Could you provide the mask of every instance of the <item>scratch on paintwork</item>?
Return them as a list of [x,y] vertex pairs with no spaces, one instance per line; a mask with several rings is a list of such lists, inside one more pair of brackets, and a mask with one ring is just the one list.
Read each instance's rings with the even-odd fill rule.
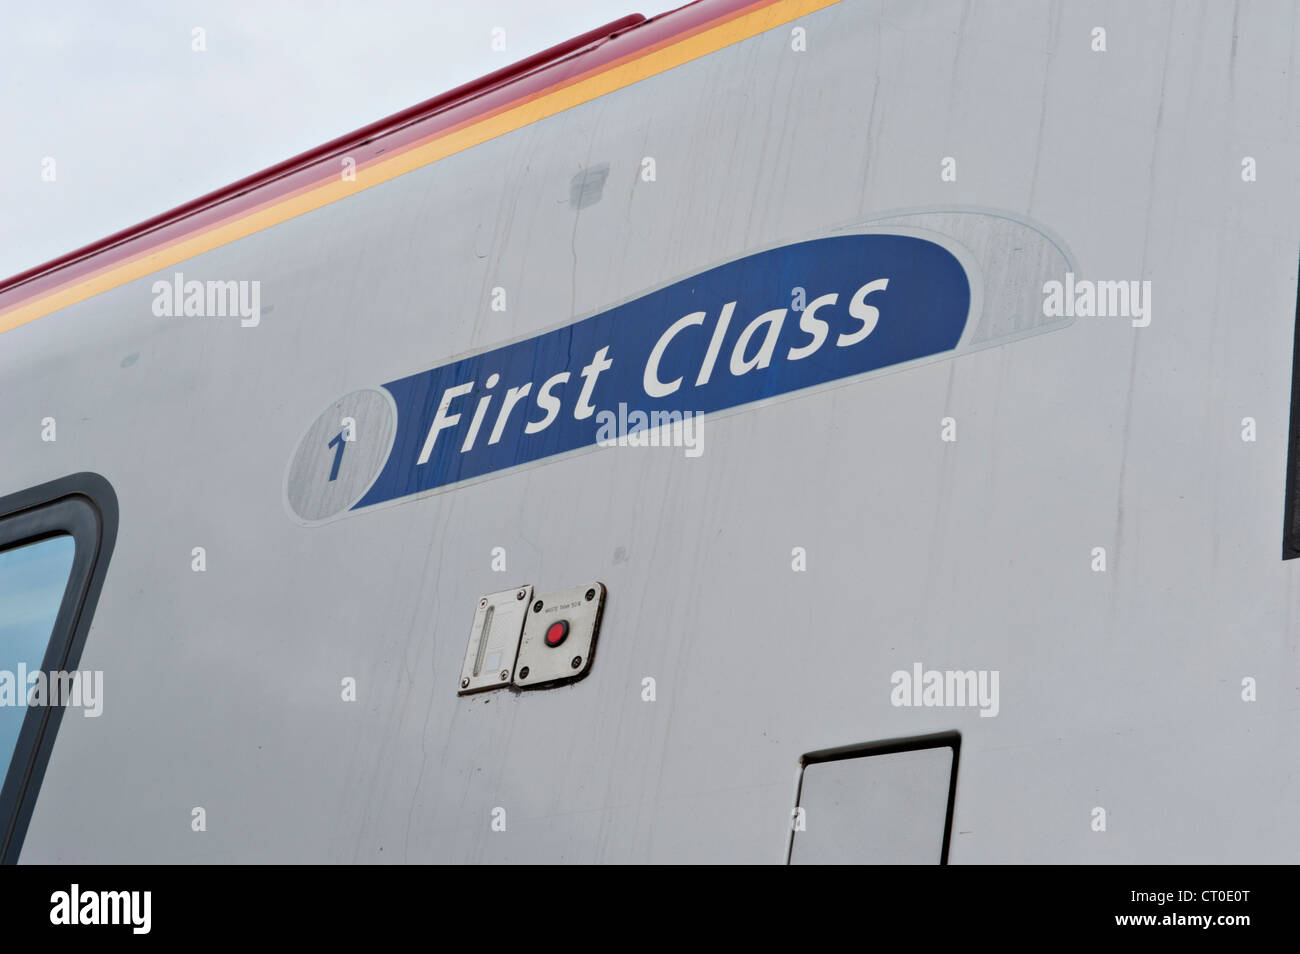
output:
[[1046,54],[1047,58],[1040,98],[1041,105],[1037,131],[1033,169],[1030,181],[1030,191],[1026,211],[1031,214],[1033,213],[1041,162],[1049,95],[1052,77],[1052,68],[1055,62],[1059,44],[1060,20],[1060,5],[1055,3],[1051,5],[1048,31],[1050,48]]
[[[1126,395],[1124,428],[1121,437],[1121,458],[1117,484],[1116,513],[1116,526],[1113,557],[1119,560],[1124,541],[1125,509],[1124,505],[1125,487],[1135,393],[1136,371],[1141,340],[1141,334],[1134,335]],[[1147,192],[1148,200],[1145,218],[1141,276],[1146,276],[1146,264],[1150,246],[1151,222],[1156,192],[1155,179],[1164,111],[1169,62],[1169,49],[1172,41],[1173,11],[1171,7],[1168,26],[1165,31],[1166,41],[1162,65],[1160,95],[1152,141],[1152,152]],[[1119,575],[1111,572],[1110,620],[1113,627],[1116,622]],[[1135,538],[1135,553],[1138,542]]]

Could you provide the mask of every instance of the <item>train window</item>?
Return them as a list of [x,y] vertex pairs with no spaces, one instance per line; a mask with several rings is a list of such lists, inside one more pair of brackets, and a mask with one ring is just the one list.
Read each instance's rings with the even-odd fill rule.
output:
[[40,673],[71,571],[75,542],[69,534],[59,535],[0,551],[0,764],[7,767],[12,758],[26,712],[28,699]]
[[16,863],[65,707],[90,703],[84,685],[73,680],[116,536],[118,505],[110,484],[95,474],[79,474],[0,498],[0,862]]
[[802,760],[787,858],[790,864],[946,864],[951,831],[960,738],[956,732],[906,739],[900,739],[809,753]]

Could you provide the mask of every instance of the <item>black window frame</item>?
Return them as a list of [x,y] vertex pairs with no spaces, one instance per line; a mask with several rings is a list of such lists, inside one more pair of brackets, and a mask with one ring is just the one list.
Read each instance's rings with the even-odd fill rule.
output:
[[[0,551],[67,534],[75,540],[72,566],[42,664],[42,671],[72,671],[77,669],[116,540],[119,504],[108,480],[95,473],[77,473],[0,498]],[[11,758],[0,774],[0,864],[16,864],[65,708],[51,705],[28,708]]]

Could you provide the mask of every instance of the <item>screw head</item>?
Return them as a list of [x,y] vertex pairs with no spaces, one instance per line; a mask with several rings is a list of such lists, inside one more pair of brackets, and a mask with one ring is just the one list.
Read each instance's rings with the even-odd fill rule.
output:
[[463,678],[461,682],[461,688],[466,688],[469,686],[470,680],[467,678]]
[[588,602],[589,601],[593,600],[596,594],[595,588],[591,588],[586,591],[585,598]]
[[488,604],[486,603],[488,602],[486,598],[482,598],[480,601],[479,605],[480,607],[484,607]]
[[575,670],[579,668],[582,662],[582,656],[575,656],[571,662],[571,667]]
[[540,612],[543,607],[543,601],[537,600],[533,605],[533,612]]
[[529,674],[529,667],[526,666],[521,668],[519,672],[519,677],[522,679],[526,679]]
[[500,674],[500,680],[505,681],[508,679],[509,675],[508,671],[503,670]]
[[526,595],[526,590],[519,590],[516,596],[517,600],[523,600]]

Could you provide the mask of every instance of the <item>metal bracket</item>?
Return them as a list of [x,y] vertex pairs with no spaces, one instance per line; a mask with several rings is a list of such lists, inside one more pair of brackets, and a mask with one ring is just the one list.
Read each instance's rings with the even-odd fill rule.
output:
[[532,586],[530,585],[487,595],[478,601],[461,675],[459,694],[463,695],[508,685],[514,672],[522,627],[531,602]]
[[532,585],[494,593],[479,599],[461,673],[459,694],[463,695],[513,685],[520,689],[554,685],[582,678],[590,671],[606,595],[606,586],[596,581],[535,598]]

